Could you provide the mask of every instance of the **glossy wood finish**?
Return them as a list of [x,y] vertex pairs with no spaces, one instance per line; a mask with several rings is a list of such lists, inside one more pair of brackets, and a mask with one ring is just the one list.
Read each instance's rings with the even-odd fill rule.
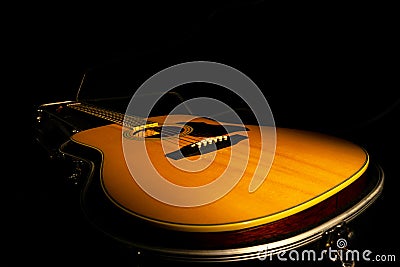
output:
[[[254,171],[260,151],[260,131],[269,130],[246,124],[250,151],[250,157],[245,173],[232,191],[217,201],[207,205],[198,207],[184,208],[168,205],[158,201],[149,196],[136,184],[126,165],[122,149],[122,126],[114,124],[82,131],[71,137],[75,143],[97,150],[102,156],[98,177],[92,179],[98,179],[105,194],[117,208],[129,215],[158,227],[175,231],[202,233],[215,233],[214,237],[219,238],[217,234],[235,231],[243,239],[245,234],[251,240],[252,232],[257,229],[254,234],[259,236],[261,231],[263,236],[273,237],[275,229],[281,234],[297,230],[307,226],[300,222],[303,218],[291,216],[310,216],[302,212],[312,208],[320,214],[315,221],[322,220],[321,216],[327,216],[336,209],[338,194],[355,183],[367,169],[369,162],[368,155],[364,149],[350,142],[326,135],[298,130],[280,128],[276,129],[277,139],[275,157],[268,176],[260,188],[252,194],[248,193],[248,187]],[[225,148],[217,151],[215,159],[209,167],[198,173],[189,173],[176,169],[166,158],[159,140],[146,139],[146,145],[150,158],[159,172],[173,183],[186,186],[197,186],[211,182],[226,168],[231,152],[231,148]],[[164,117],[157,117],[150,120],[162,124]],[[196,119],[210,124],[217,123],[206,119]],[[344,206],[356,196],[350,195],[348,201],[342,201]],[[272,226],[279,221],[280,227]],[[312,225],[314,221],[309,221],[306,225]],[[142,155],[137,155],[139,163]],[[180,121],[178,116],[173,120]],[[240,157],[236,152],[233,156]],[[210,240],[210,236],[203,240]],[[291,218],[288,222],[285,218]],[[267,226],[270,228],[258,228]]]

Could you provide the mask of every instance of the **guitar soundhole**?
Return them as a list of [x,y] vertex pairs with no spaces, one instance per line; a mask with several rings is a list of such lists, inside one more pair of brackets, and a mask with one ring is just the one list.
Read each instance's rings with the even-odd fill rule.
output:
[[123,135],[125,138],[135,140],[139,140],[151,138],[157,139],[164,138],[162,139],[169,138],[179,136],[181,137],[187,135],[193,131],[193,128],[187,125],[182,126],[184,127],[172,126],[166,126],[158,127],[160,126],[155,127],[147,128],[135,131],[131,130],[124,131]]

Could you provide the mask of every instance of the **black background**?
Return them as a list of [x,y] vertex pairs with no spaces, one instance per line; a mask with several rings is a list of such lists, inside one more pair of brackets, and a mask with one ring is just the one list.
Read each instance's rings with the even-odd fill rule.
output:
[[[150,2],[145,4],[126,6],[102,6],[60,5],[47,7],[49,11],[37,13],[27,26],[33,78],[32,93],[32,111],[38,104],[74,99],[81,77],[86,69],[110,61],[130,59],[136,61],[138,66],[137,81],[142,82],[165,66],[187,61],[204,60],[219,62],[236,68],[251,78],[263,92],[270,105],[277,126],[308,129],[336,135],[360,144],[368,150],[372,160],[381,164],[385,172],[385,189],[379,201],[368,210],[357,225],[355,245],[371,250],[375,253],[394,254],[400,260],[396,214],[398,210],[396,198],[399,124],[398,42],[396,38],[398,20],[393,7],[368,5],[352,6],[272,6],[263,1],[200,1],[188,4]],[[60,167],[48,161],[44,152],[33,143],[33,168],[28,179],[22,179],[14,197],[28,209],[23,218],[24,237],[13,237],[12,250],[17,256],[11,258],[14,263],[36,263],[42,266],[85,263],[92,264],[117,263],[122,266],[135,264],[134,251],[110,241],[92,229],[81,217],[69,187],[57,175]]]

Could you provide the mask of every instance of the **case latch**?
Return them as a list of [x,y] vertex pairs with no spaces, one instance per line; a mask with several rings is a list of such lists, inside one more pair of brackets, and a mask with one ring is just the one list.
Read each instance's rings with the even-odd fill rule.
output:
[[330,252],[329,255],[330,260],[335,261],[339,261],[343,267],[351,267],[355,266],[355,260],[352,253],[347,253],[349,250],[349,242],[354,238],[354,231],[345,223],[343,222],[338,225],[324,233],[324,242],[325,248]]

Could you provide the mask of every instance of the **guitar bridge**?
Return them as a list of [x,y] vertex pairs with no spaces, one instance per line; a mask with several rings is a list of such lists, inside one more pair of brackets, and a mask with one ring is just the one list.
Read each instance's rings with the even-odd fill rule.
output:
[[224,141],[228,141],[229,136],[216,136],[218,137],[207,138],[201,141],[191,144],[190,147],[195,148],[196,146],[200,149],[202,147],[204,147],[210,144],[211,144]]
[[205,154],[224,148],[228,147],[248,138],[249,137],[237,134],[229,137],[228,135],[206,138],[200,141],[184,146],[178,150],[166,154],[166,157],[177,160],[186,157]]

